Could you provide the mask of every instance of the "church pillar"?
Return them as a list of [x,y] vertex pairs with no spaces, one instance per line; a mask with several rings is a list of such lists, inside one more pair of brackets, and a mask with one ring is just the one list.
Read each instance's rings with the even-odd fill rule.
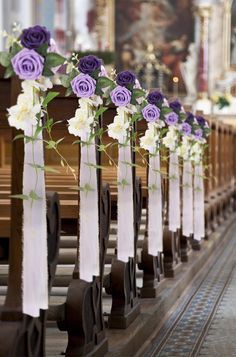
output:
[[197,79],[198,101],[197,99],[195,110],[202,110],[205,114],[209,114],[211,111],[211,102],[208,98],[209,88],[209,28],[211,13],[211,6],[207,4],[203,3],[196,6],[197,25],[196,29],[199,34],[197,39],[198,45],[198,58]]

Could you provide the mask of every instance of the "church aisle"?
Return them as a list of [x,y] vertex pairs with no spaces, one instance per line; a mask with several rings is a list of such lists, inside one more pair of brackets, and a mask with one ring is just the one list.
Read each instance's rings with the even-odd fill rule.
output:
[[204,341],[200,350],[199,356],[216,357],[220,357],[224,356],[231,357],[235,357],[236,355],[236,291],[236,266],[233,271],[232,275],[227,288],[220,302],[213,319],[207,332],[206,337]]
[[215,259],[211,267],[203,280],[194,282],[191,288],[186,290],[181,297],[181,301],[173,310],[171,314],[153,339],[151,344],[142,356],[149,357],[193,357],[202,356],[212,357],[223,356],[227,357],[236,356],[236,312],[235,308],[236,298],[236,245],[235,224],[228,233],[231,236],[226,247]]

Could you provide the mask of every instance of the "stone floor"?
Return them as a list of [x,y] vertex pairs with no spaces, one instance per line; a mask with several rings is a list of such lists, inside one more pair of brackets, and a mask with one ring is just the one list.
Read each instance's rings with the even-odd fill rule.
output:
[[224,294],[220,302],[201,347],[200,351],[199,356],[216,357],[236,357],[236,268],[234,268],[231,278]]
[[230,232],[231,238],[226,247],[216,258],[210,269],[206,273],[204,279],[199,284],[195,283],[192,288],[185,292],[181,298],[182,302],[175,307],[170,315],[156,335],[146,350],[142,352],[142,357],[204,357],[236,357],[236,235],[234,230]]

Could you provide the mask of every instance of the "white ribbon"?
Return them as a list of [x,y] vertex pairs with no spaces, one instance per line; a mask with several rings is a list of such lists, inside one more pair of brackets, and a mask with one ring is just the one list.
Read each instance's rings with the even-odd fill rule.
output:
[[160,162],[160,156],[159,152],[155,155],[150,155],[149,160],[148,186],[149,187],[148,200],[148,253],[154,256],[156,256],[158,252],[163,252],[163,238],[162,215],[162,196],[161,185]]
[[[42,133],[39,133],[37,141],[25,143],[24,167],[23,174],[23,194],[28,196],[32,190],[41,198],[37,200],[23,200],[23,273],[23,313],[34,317],[38,317],[41,309],[48,309],[48,278],[47,255],[47,233],[46,210],[46,203],[45,182],[44,171],[30,166],[29,164],[44,166],[44,153],[42,137]],[[31,137],[34,134],[36,127],[29,124],[27,124],[24,134]]]
[[202,161],[199,163],[195,164],[194,173],[194,239],[199,240],[205,236],[205,227],[204,206],[204,193],[203,172],[203,168]]
[[97,165],[95,141],[94,138],[89,145],[81,145],[80,160],[80,187],[82,188],[87,186],[88,184],[91,190],[80,191],[80,215],[79,219],[80,225],[80,233],[79,238],[80,242],[79,259],[79,263],[80,279],[90,282],[93,280],[93,276],[98,276],[100,272],[99,257],[99,211],[98,207],[99,201],[98,193],[97,170],[93,165]]
[[120,145],[118,151],[118,211],[117,222],[118,226],[117,237],[117,249],[118,253],[117,255],[119,260],[124,262],[128,262],[129,257],[134,257],[134,223],[133,200],[133,189],[132,172],[132,168],[128,163],[132,164],[131,149],[130,143],[128,141],[127,145]]
[[170,231],[176,232],[180,227],[181,223],[180,214],[180,182],[179,167],[178,156],[176,152],[171,152],[170,150],[169,165],[169,227]]
[[185,237],[189,237],[193,232],[193,181],[192,168],[192,164],[190,160],[184,160],[183,165],[183,188],[182,192],[183,196],[182,201],[183,199],[182,206],[182,228],[183,234]]

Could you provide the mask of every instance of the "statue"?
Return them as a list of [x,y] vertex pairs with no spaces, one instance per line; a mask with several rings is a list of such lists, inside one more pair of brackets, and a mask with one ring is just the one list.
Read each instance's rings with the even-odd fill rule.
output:
[[192,43],[189,46],[189,54],[187,58],[186,62],[181,63],[181,71],[185,84],[187,92],[187,95],[185,99],[185,102],[191,105],[196,98],[197,96],[196,77],[197,79],[197,55],[196,44]]

